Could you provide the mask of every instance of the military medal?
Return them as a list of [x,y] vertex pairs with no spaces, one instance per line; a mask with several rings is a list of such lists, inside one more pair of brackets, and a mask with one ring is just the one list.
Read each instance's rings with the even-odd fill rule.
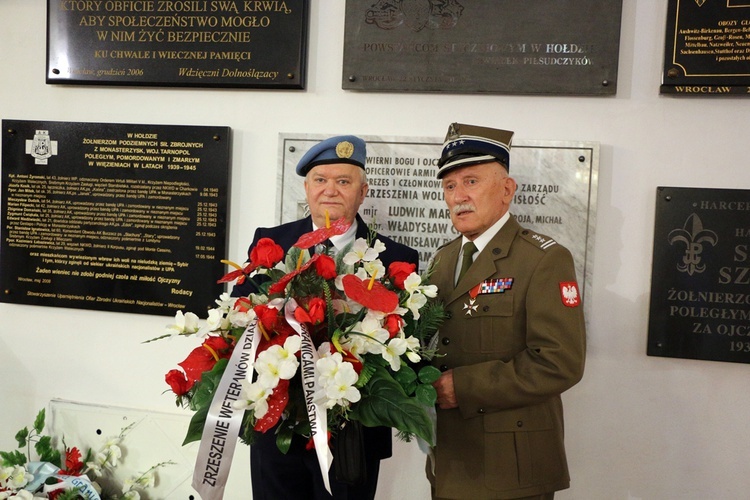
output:
[[469,291],[470,302],[464,304],[463,310],[467,316],[472,316],[472,313],[477,311],[476,297],[480,294],[486,294],[503,293],[507,290],[511,290],[514,279],[512,278],[497,278],[484,281],[477,285]]
[[473,287],[469,292],[469,296],[470,298],[469,302],[464,304],[463,308],[467,316],[472,316],[472,313],[477,311],[478,305],[474,302],[476,302],[476,298],[480,291],[481,283]]

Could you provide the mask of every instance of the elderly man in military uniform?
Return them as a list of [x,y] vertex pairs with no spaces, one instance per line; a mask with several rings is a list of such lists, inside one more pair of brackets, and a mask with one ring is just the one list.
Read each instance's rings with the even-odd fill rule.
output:
[[438,165],[438,170],[453,225],[462,235],[436,251],[432,279],[449,314],[436,337],[441,355],[432,360],[443,373],[435,385],[437,395],[437,442],[427,466],[434,499],[552,499],[555,491],[569,487],[570,480],[563,440],[563,411],[561,394],[579,381],[583,375],[585,352],[585,329],[583,312],[571,253],[552,238],[521,227],[509,211],[517,184],[509,175],[511,140],[514,132],[455,123],[450,126]]

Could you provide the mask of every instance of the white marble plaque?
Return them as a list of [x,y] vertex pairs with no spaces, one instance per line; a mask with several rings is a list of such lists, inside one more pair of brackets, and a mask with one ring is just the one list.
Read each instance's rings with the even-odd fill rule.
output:
[[[510,173],[519,185],[510,210],[523,226],[550,236],[571,250],[575,260],[577,273],[584,294],[591,277],[596,210],[599,151],[599,143],[516,140],[512,145]],[[379,232],[418,250],[422,270],[438,247],[458,236],[451,223],[443,197],[441,183],[436,177],[437,163],[442,147],[442,139],[370,136],[360,136],[367,141],[367,166],[369,193],[359,212],[365,221],[375,226]],[[279,170],[277,220],[282,224],[308,215],[302,178],[295,174],[296,164],[310,147],[329,136],[305,134],[280,134]]]

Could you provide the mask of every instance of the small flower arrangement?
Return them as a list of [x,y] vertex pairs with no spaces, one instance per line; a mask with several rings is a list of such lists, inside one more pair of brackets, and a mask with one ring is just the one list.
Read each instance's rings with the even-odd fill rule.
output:
[[[310,438],[311,428],[306,403],[312,401],[324,408],[329,431],[335,434],[348,421],[357,421],[366,426],[394,427],[405,441],[417,436],[432,444],[433,431],[428,409],[435,404],[436,394],[432,384],[441,373],[423,361],[435,354],[424,347],[442,322],[445,310],[434,299],[437,287],[425,283],[427,276],[417,275],[414,263],[394,262],[386,269],[378,257],[386,248],[371,232],[369,240],[359,239],[333,257],[322,242],[331,236],[344,233],[350,225],[342,219],[303,236],[286,252],[270,238],[259,239],[244,267],[224,260],[235,268],[218,282],[252,281],[257,292],[240,298],[222,294],[204,323],[193,313],[178,311],[166,335],[157,338],[198,335],[202,341],[179,366],[166,374],[166,381],[176,396],[177,404],[195,411],[184,444],[201,439],[209,404],[241,335],[251,324],[261,331],[248,377],[241,381],[241,391],[233,407],[243,412],[241,439],[251,445],[256,432],[275,431],[277,446],[285,453],[295,433]],[[316,363],[305,365],[304,344],[308,337],[314,346]],[[312,256],[307,248],[316,248]],[[297,325],[305,325],[303,334]]]
[[[84,456],[78,447],[68,447],[62,439],[63,451],[59,450],[53,446],[53,437],[43,434],[46,413],[43,408],[37,415],[32,428],[25,427],[16,433],[15,438],[18,443],[18,449],[10,452],[0,452],[0,500],[16,498],[26,500],[34,499],[71,500],[82,498],[89,500],[109,499],[116,500],[139,500],[143,491],[154,486],[157,469],[173,462],[162,462],[137,475],[126,480],[119,486],[119,490],[105,491],[96,480],[110,473],[116,468],[122,457],[122,449],[120,444],[134,424],[124,427],[118,436],[109,438],[98,450],[88,449]],[[37,462],[32,460],[32,444],[38,458]]]

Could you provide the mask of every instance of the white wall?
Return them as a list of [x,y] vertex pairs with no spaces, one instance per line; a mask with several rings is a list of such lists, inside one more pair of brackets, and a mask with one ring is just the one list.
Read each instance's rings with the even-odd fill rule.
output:
[[[750,184],[747,154],[748,101],[741,98],[671,98],[658,95],[665,29],[666,1],[624,0],[618,94],[612,98],[426,94],[357,93],[341,91],[344,0],[312,1],[307,91],[292,91],[121,88],[45,85],[45,3],[41,0],[1,0],[0,5],[0,117],[9,119],[230,126],[233,130],[233,180],[231,196],[228,258],[241,259],[256,227],[273,223],[278,132],[442,137],[451,121],[515,129],[517,139],[598,141],[602,145],[593,287],[590,295],[588,364],[583,381],[565,395],[568,448],[573,487],[557,496],[563,499],[695,499],[746,498],[750,489],[747,455],[750,432],[747,367],[743,364],[646,357],[646,349],[655,191],[657,185],[706,187],[747,188]],[[52,398],[166,411],[173,409],[172,398],[164,392],[163,374],[185,353],[185,343],[140,344],[160,331],[172,318],[79,310],[0,304],[0,451],[14,447],[13,433],[28,422]],[[379,498],[429,498],[420,457],[410,447],[399,448],[396,456],[385,463]],[[247,498],[248,471],[234,470],[229,498]]]

